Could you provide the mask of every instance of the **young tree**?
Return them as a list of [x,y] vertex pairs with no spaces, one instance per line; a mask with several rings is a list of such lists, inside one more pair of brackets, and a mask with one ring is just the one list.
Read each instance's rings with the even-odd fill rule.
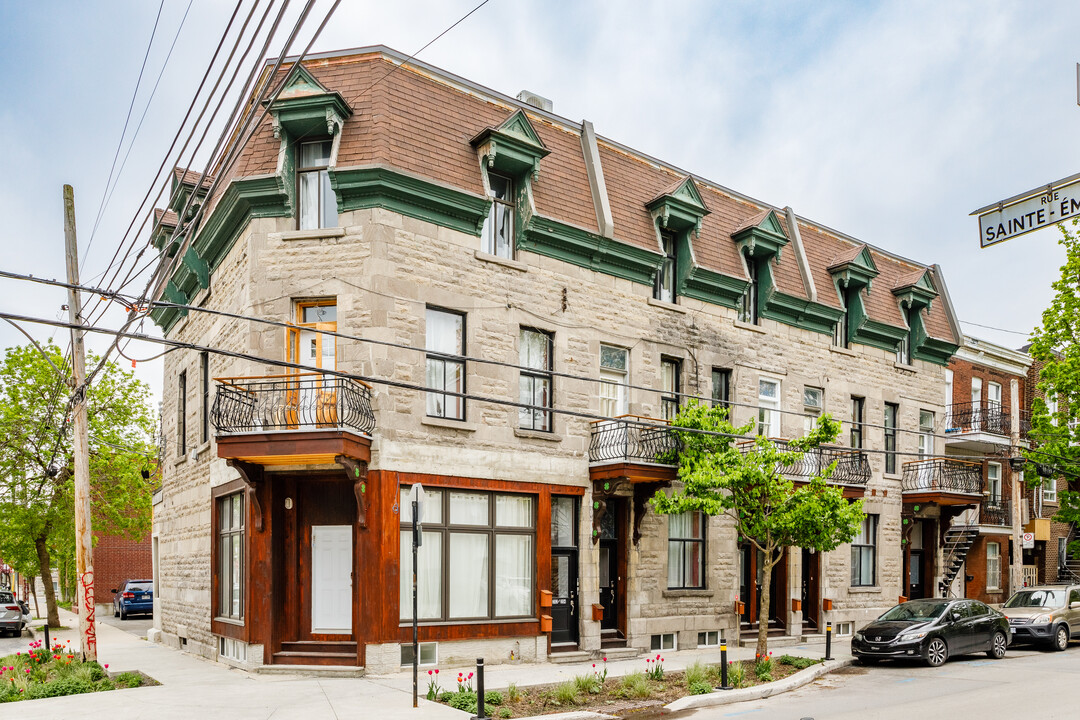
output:
[[[1049,404],[1041,398],[1035,398],[1032,403],[1031,437],[1034,448],[1023,452],[1029,460],[1073,480],[1080,477],[1080,425],[1074,421],[1080,405],[1080,234],[1076,229],[1078,222],[1074,217],[1069,227],[1064,223],[1058,225],[1061,232],[1059,242],[1066,251],[1066,259],[1061,268],[1061,277],[1053,283],[1054,297],[1049,307],[1042,312],[1042,323],[1033,330],[1029,351],[1033,358],[1044,363],[1036,386],[1053,402]],[[1080,494],[1075,490],[1066,490],[1058,493],[1059,509],[1054,520],[1075,525],[1080,521]],[[1037,488],[1045,479],[1037,473],[1030,472],[1025,475],[1029,487]],[[1080,556],[1080,542],[1074,541],[1068,549],[1070,556]]]
[[[786,443],[787,450],[762,436],[755,437],[752,447],[738,447],[735,441],[753,430],[754,422],[737,428],[728,421],[726,407],[708,407],[691,400],[670,423],[679,441],[678,476],[682,486],[669,494],[658,492],[651,501],[656,511],[663,514],[699,511],[711,516],[724,515],[732,520],[739,537],[761,552],[763,560],[760,608],[769,608],[771,574],[787,547],[802,547],[825,553],[854,538],[863,519],[862,500],[848,502],[839,488],[827,486],[826,481],[835,469],[835,462],[819,469],[798,487],[781,470],[800,462],[807,452],[837,438],[841,424],[824,414],[808,435]],[[767,623],[759,622],[757,654],[767,656]]]
[[[61,547],[74,552],[73,479],[73,454],[68,381],[72,372],[58,347],[50,343],[40,350],[32,345],[7,348],[0,366],[0,539],[0,546],[31,542],[45,593],[49,626],[59,625],[51,570],[55,548]],[[154,425],[147,386],[110,361],[88,388],[91,500],[95,531],[139,537],[150,528],[150,481],[143,478],[142,471],[149,469]]]

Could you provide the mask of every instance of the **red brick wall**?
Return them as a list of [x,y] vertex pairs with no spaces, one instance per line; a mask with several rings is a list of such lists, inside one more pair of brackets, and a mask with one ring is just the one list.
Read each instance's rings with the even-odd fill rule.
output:
[[120,583],[128,579],[152,579],[152,551],[151,536],[149,532],[138,541],[116,536],[96,536],[97,541],[94,547],[94,567],[96,596],[98,602],[105,603],[112,601],[112,590],[119,587]]
[[[965,596],[990,604],[999,604],[1008,599],[1010,542],[1008,535],[980,535],[970,549],[965,562],[965,574],[974,578],[967,582],[965,588]],[[998,590],[988,592],[986,552],[987,542],[995,542],[999,544],[1001,575],[997,581]]]
[[1002,406],[1006,413],[1011,413],[1011,380],[1018,379],[1020,408],[1028,408],[1027,399],[1029,397],[1030,375],[1026,378],[1020,375],[1009,374],[954,357],[947,366],[953,373],[952,402],[958,404],[971,402],[971,383],[973,378],[979,378],[983,380],[982,404],[985,408],[988,395],[988,383],[995,382],[1002,386]]

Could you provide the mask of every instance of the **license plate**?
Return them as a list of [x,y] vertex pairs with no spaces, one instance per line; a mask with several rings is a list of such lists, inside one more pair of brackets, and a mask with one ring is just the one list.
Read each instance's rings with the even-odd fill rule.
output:
[[139,599],[142,600],[150,600],[149,595],[144,594],[144,595],[139,596]]
[[871,650],[875,651],[880,650],[880,646],[871,645],[870,648]]
[[1010,628],[1010,632],[1011,634],[1015,634],[1016,633],[1016,629],[1014,628]]

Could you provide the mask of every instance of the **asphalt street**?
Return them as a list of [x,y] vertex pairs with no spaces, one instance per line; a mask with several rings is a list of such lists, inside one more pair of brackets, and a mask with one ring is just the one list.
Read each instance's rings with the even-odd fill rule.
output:
[[802,688],[777,697],[696,710],[678,716],[700,720],[717,720],[721,718],[745,718],[749,720],[843,720],[945,718],[951,720],[965,720],[969,718],[1027,718],[1075,720],[1080,715],[1080,644],[1074,641],[1068,650],[1058,653],[1025,647],[1011,647],[1003,660],[992,660],[981,654],[954,658],[938,669],[915,663],[885,663],[870,667],[854,666],[840,670]]

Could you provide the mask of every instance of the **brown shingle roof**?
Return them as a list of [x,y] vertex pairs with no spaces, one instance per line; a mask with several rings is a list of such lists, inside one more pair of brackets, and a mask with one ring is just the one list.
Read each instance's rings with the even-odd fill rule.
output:
[[[197,183],[202,175],[201,172],[179,167],[178,166],[173,169],[174,178],[178,183],[193,186]],[[213,181],[213,177],[208,174],[203,180],[202,187],[209,188]]]
[[[483,128],[498,126],[522,105],[481,88],[463,88],[433,68],[394,64],[378,48],[304,61],[309,72],[330,91],[340,93],[354,111],[344,124],[336,167],[383,164],[478,195],[484,193],[479,160],[469,141]],[[561,122],[525,106],[525,113],[550,153],[540,161],[539,174],[532,187],[537,214],[596,233],[598,226],[577,123]],[[616,240],[659,253],[654,221],[645,206],[649,200],[676,190],[687,174],[599,137],[598,150],[607,188]],[[695,260],[705,268],[740,278],[747,277],[731,234],[761,222],[772,208],[695,178],[696,185],[710,212],[703,220],[700,235],[693,238]],[[838,309],[841,305],[828,267],[856,256],[866,246],[802,219],[799,228],[819,302]],[[904,323],[891,290],[901,279],[926,268],[870,248],[879,272],[866,304],[872,318],[902,328]],[[274,173],[280,148],[269,115],[255,133],[233,170],[220,182],[218,195],[234,177]],[[795,252],[786,248],[772,266],[778,290],[800,298],[807,298]],[[953,336],[941,301],[933,304],[926,324],[933,336],[958,342]],[[784,213],[776,214],[790,237]]]
[[836,256],[832,260],[829,267],[834,267],[846,263],[852,262],[859,257],[863,250],[867,247],[866,244],[860,244],[842,251]]
[[176,228],[178,219],[176,213],[171,210],[164,210],[155,208],[154,213],[154,217],[155,225],[160,225],[161,227]]

